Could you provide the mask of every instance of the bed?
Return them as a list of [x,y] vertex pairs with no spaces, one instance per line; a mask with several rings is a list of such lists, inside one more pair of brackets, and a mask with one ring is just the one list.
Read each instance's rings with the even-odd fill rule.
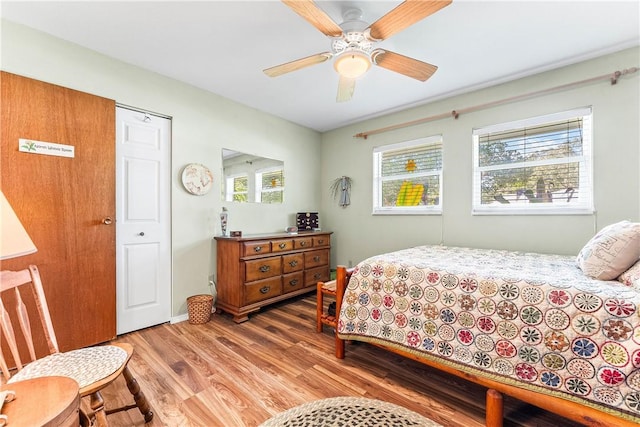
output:
[[[576,256],[567,256],[442,246],[421,246],[367,258],[346,274],[343,266],[339,268],[337,282],[340,301],[336,340],[336,355],[343,358],[345,340],[368,342],[470,380],[487,387],[487,426],[502,426],[502,394],[509,395],[587,425],[637,425],[640,421],[640,289],[615,279],[605,280],[591,278],[577,265]],[[640,240],[631,240],[631,256],[618,269],[631,267],[640,270]],[[590,254],[603,258],[602,253],[594,252]]]

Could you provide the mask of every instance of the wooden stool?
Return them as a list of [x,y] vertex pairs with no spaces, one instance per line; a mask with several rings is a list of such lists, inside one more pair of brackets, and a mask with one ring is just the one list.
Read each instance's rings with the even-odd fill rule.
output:
[[317,282],[317,306],[316,331],[320,334],[323,330],[323,325],[326,325],[335,328],[337,324],[338,311],[337,302],[336,303],[336,311],[335,315],[331,315],[327,312],[324,311],[324,295],[328,295],[336,299],[336,279],[328,282]]
[[[336,271],[336,280],[325,282],[318,282],[317,287],[317,317],[316,328],[317,332],[322,332],[323,325],[327,325],[334,328],[335,345],[336,357],[341,359],[344,358],[344,342],[338,337],[337,326],[341,308],[342,301],[348,281],[353,269],[348,269],[344,266],[338,265]],[[328,313],[324,314],[324,295],[329,295],[335,297],[336,307],[335,315],[331,317]]]

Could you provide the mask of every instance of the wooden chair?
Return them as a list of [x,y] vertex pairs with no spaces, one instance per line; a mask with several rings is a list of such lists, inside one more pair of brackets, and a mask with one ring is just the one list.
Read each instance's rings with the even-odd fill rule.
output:
[[[133,353],[133,346],[127,343],[89,347],[60,353],[42,285],[38,269],[32,265],[27,269],[19,271],[0,271],[0,320],[1,334],[10,350],[17,372],[11,375],[14,369],[10,369],[0,346],[0,368],[8,384],[23,380],[46,376],[69,376],[78,382],[80,398],[89,397],[89,411],[82,411],[81,415],[93,425],[108,426],[107,415],[112,413],[131,409],[137,407],[144,417],[145,422],[150,422],[154,416],[145,397],[127,365]],[[121,373],[136,403],[119,408],[106,410],[100,391],[113,382]],[[29,296],[20,292],[31,287],[35,307],[31,311],[36,311],[38,319],[29,320],[29,314],[25,302]],[[19,349],[16,334],[22,335],[29,353],[28,362],[23,363]],[[16,312],[14,319],[18,324],[15,329],[9,313],[5,308],[5,303],[11,300],[15,300]],[[46,340],[47,350],[36,348],[36,343],[42,343],[42,339]],[[42,354],[45,351],[45,357],[37,358],[35,353]],[[42,333],[37,333],[33,328],[42,328]]]

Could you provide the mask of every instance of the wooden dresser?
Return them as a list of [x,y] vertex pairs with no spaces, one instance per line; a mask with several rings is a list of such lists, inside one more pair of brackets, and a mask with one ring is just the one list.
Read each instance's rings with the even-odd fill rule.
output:
[[305,232],[297,234],[271,234],[236,237],[217,236],[217,308],[233,315],[233,320],[238,323],[248,320],[248,315],[266,305],[305,293],[315,291],[318,281],[328,281],[330,277],[330,232]]

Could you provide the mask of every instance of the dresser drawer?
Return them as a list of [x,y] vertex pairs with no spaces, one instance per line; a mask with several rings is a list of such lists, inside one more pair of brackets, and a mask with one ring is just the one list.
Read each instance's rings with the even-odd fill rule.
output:
[[294,243],[295,249],[304,249],[311,248],[313,244],[313,240],[310,236],[306,238],[298,238],[294,239]]
[[271,257],[254,260],[245,261],[245,281],[248,282],[281,275],[281,256],[275,256],[275,257]]
[[283,255],[282,258],[283,262],[282,263],[282,273],[288,273],[303,270],[304,266],[304,255],[301,253],[297,253],[295,254]]
[[245,304],[249,304],[277,296],[282,295],[282,285],[281,276],[278,276],[245,284],[245,296],[244,298]]
[[330,270],[328,265],[321,267],[314,268],[307,270],[303,273],[305,274],[304,286],[311,286],[316,285],[318,281],[324,282],[329,281],[330,275]]
[[320,250],[305,252],[304,254],[305,264],[305,268],[307,269],[328,264],[329,260],[329,249]]
[[314,236],[313,239],[313,247],[328,246],[330,245],[330,236],[328,235],[325,235],[321,236]]
[[300,289],[304,287],[304,273],[302,271],[283,275],[282,280],[283,293],[291,292]]
[[249,242],[243,242],[243,255],[246,256],[256,255],[263,254],[271,253],[271,246],[270,241],[253,241]]
[[271,241],[271,251],[275,253],[276,252],[288,251],[293,250],[294,246],[294,241],[290,239],[284,239],[282,240],[275,240]]

